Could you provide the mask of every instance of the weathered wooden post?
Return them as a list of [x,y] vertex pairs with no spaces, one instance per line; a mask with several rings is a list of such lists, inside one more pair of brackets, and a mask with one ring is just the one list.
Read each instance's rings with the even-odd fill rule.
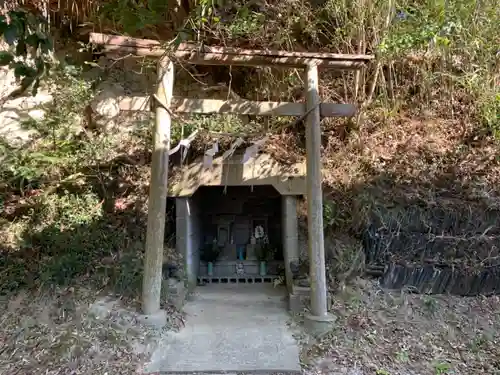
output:
[[165,57],[158,61],[158,74],[159,80],[156,97],[163,103],[156,103],[156,115],[154,131],[154,144],[151,171],[147,229],[143,285],[143,298],[142,305],[144,313],[148,315],[156,313],[160,310],[160,301],[162,278],[162,271],[167,192],[171,123],[171,116],[168,109],[173,95],[174,73],[174,64],[169,58]]
[[308,238],[310,267],[311,297],[311,311],[306,320],[312,333],[320,335],[323,331],[327,331],[333,319],[328,313],[327,298],[327,288],[325,266],[325,257],[323,223],[323,206],[322,187],[321,154],[320,101],[319,91],[318,66],[313,62],[306,67],[307,79],[306,107],[309,112],[307,119],[306,129],[307,179]]

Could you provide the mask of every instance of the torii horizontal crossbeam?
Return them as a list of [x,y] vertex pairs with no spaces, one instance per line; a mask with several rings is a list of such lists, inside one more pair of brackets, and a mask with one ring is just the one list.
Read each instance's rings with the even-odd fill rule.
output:
[[[303,116],[306,112],[306,103],[277,102],[260,102],[241,100],[192,99],[172,97],[171,112],[179,113],[218,114],[229,113],[243,115],[270,116]],[[356,108],[353,104],[321,103],[320,108],[321,117],[353,117],[356,113]],[[127,97],[119,98],[118,103],[121,110],[126,111],[140,111],[149,110],[151,97],[139,96],[137,97]]]
[[[311,64],[334,69],[360,69],[368,62],[374,59],[372,55],[337,54],[331,53],[295,52],[264,50],[250,50],[235,48],[205,46],[201,47],[191,44],[183,43],[173,53],[171,57],[187,63],[202,65],[229,65],[252,66],[276,66],[298,68],[303,68]],[[91,33],[89,40],[92,44],[104,46],[105,52],[129,53],[140,56],[161,57],[166,55],[167,51],[159,41],[95,33]]]

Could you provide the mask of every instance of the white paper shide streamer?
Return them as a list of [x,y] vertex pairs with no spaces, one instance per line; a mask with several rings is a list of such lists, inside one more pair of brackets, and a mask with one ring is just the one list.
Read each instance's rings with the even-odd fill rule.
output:
[[212,145],[212,147],[205,152],[203,160],[203,166],[208,169],[212,168],[213,164],[213,159],[219,150],[219,148],[218,141],[215,141]]
[[230,149],[223,153],[222,158],[224,160],[228,159],[230,157],[234,154],[235,150],[244,143],[244,141],[241,137],[237,138],[235,142],[231,145]]
[[261,147],[267,142],[268,138],[269,137],[265,137],[255,142],[250,146],[246,149],[242,160],[242,164],[244,164],[251,160],[251,159],[256,157]]
[[187,156],[188,151],[190,147],[191,142],[193,141],[196,136],[199,130],[195,130],[194,132],[190,134],[187,138],[182,139],[174,148],[169,151],[169,155],[173,155],[174,154],[182,148],[181,162],[182,164],[185,160]]
[[[245,164],[257,156],[259,151],[268,140],[268,136],[254,142],[251,146],[247,147],[240,163]],[[212,143],[210,148],[205,151],[203,158],[203,167],[210,170],[213,166],[213,160],[219,151],[219,141],[217,140]],[[198,131],[195,131],[187,138],[181,140],[174,149],[170,150],[170,156],[182,148],[182,155],[181,159],[183,163],[187,157],[187,153],[190,147],[191,143],[195,137]],[[222,160],[226,160],[232,156],[235,152],[245,141],[239,136],[231,145],[229,149],[223,153]]]

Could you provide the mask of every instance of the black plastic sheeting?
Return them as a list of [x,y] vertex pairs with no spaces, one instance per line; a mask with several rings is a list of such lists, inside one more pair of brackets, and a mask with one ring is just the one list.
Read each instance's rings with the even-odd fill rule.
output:
[[477,236],[463,237],[448,235],[437,236],[431,233],[422,233],[368,229],[364,234],[363,241],[367,264],[372,265],[384,265],[396,259],[402,259],[410,263],[424,263],[430,259],[438,263],[465,263],[482,264],[489,266],[495,265],[487,263],[487,258],[494,259],[494,253],[500,249],[500,236]]
[[449,294],[465,296],[500,294],[500,266],[496,263],[489,263],[488,258],[494,262],[498,262],[496,254],[500,248],[500,236],[472,236],[468,237],[448,236],[438,236],[432,233],[427,233],[371,228],[365,231],[363,238],[367,269],[376,268],[384,268],[380,283],[383,288],[398,290],[406,288],[418,293],[435,294]]
[[399,290],[405,288],[423,294],[449,294],[463,296],[471,296],[500,294],[500,266],[495,266],[486,268],[480,272],[472,274],[466,272],[452,267],[436,267],[431,265],[425,266],[412,266],[400,265],[392,263],[386,269],[380,280],[381,286],[388,289],[394,289]]

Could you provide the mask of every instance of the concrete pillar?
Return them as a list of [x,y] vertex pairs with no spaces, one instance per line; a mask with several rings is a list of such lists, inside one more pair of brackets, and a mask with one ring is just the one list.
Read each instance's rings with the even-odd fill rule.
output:
[[292,293],[293,281],[293,277],[290,266],[290,262],[295,261],[299,262],[299,251],[298,230],[297,207],[297,196],[290,196],[282,195],[282,229],[283,247],[285,267],[286,277],[286,283],[289,293]]
[[188,197],[176,198],[176,250],[183,256],[185,278],[187,283],[188,290],[192,291],[197,284],[197,280],[199,265],[199,248],[198,250],[200,233],[199,223],[196,206],[193,203],[192,199]]

